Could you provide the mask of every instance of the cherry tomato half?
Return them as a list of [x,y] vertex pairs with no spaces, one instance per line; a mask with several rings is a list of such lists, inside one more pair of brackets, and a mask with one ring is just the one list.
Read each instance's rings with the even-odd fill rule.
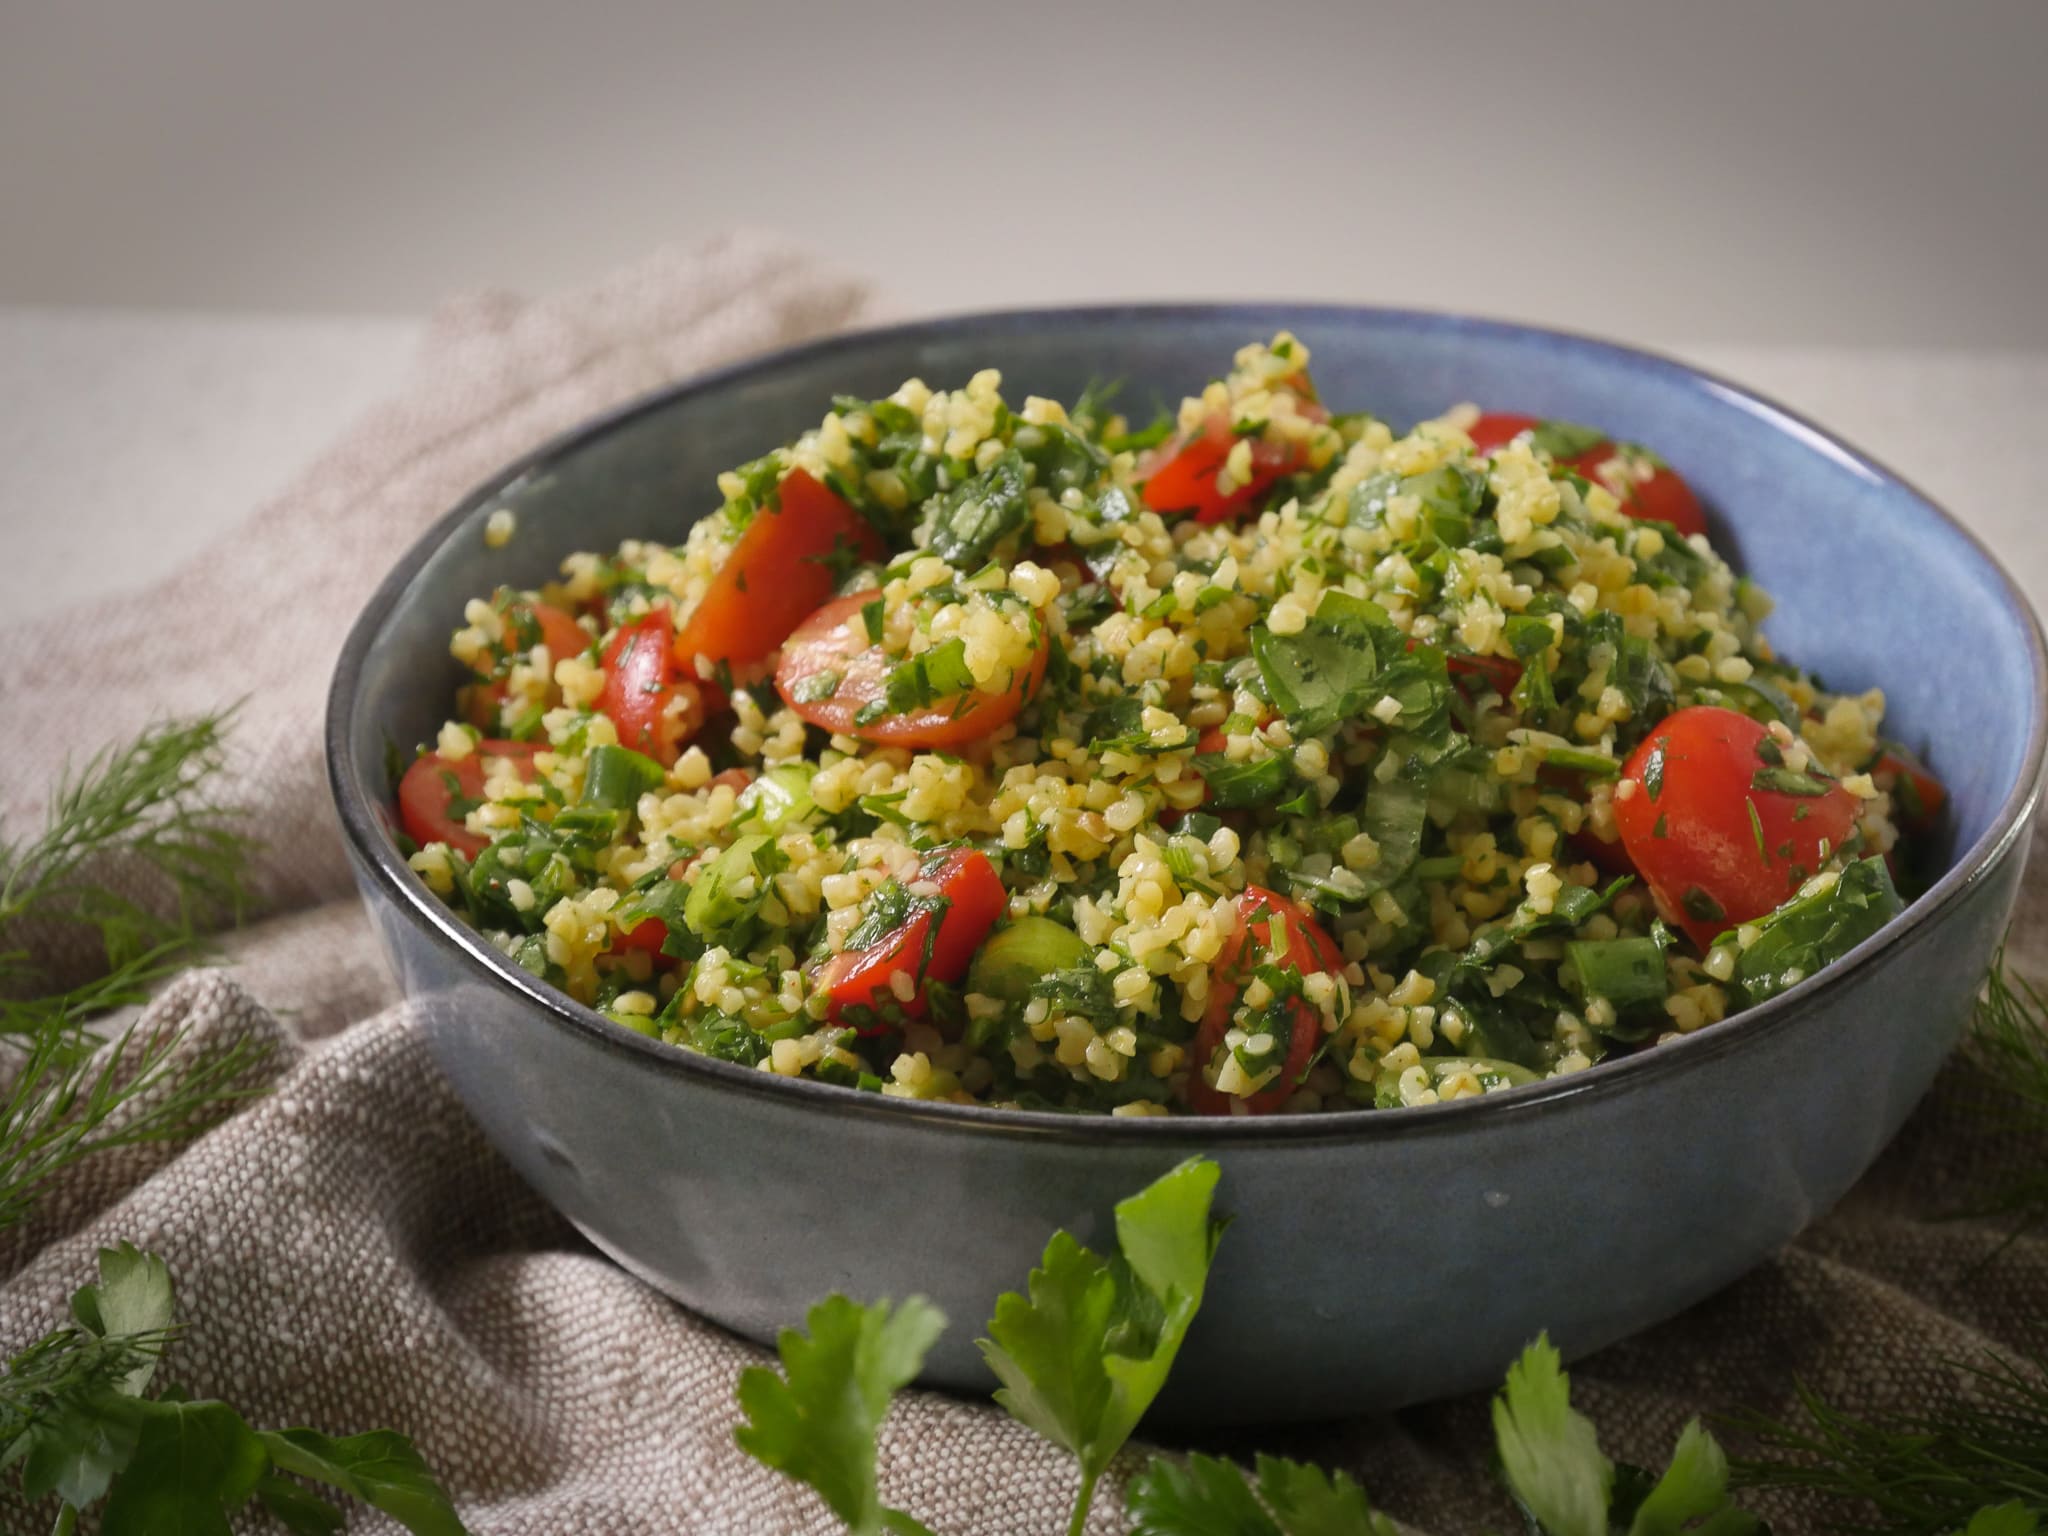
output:
[[[834,955],[820,972],[819,985],[829,998],[829,1016],[836,1022],[860,1028],[865,1034],[883,1033],[886,1027],[862,1013],[858,1026],[845,1014],[854,1009],[883,1011],[893,1004],[909,1017],[923,1017],[927,1007],[923,986],[928,978],[955,985],[964,978],[975,953],[1007,905],[1007,894],[990,859],[976,849],[954,848],[928,857],[913,884],[935,886],[947,904],[937,916],[921,910],[867,947]],[[890,979],[899,972],[909,976],[916,987],[908,1001],[899,997]]]
[[1655,726],[1628,759],[1616,787],[1614,807],[1623,844],[1665,917],[1705,949],[1719,931],[1766,915],[1789,898],[1850,837],[1857,803],[1837,782],[1786,768],[1781,748],[1763,724],[1737,711],[1717,706],[1694,706],[1677,711]]
[[[1677,472],[1662,466],[1653,467],[1645,478],[1635,479],[1623,473],[1605,474],[1604,467],[1616,457],[1616,447],[1605,439],[1578,454],[1556,460],[1558,468],[1573,470],[1589,480],[1604,485],[1620,500],[1623,510],[1633,517],[1670,523],[1683,536],[1708,532],[1704,512],[1694,492]],[[1537,418],[1513,413],[1486,413],[1467,431],[1479,453],[1488,454],[1524,433],[1550,424]]]
[[622,744],[668,765],[674,763],[683,744],[697,731],[705,716],[703,691],[694,679],[681,677],[674,658],[671,617],[665,608],[658,608],[643,617],[621,627],[606,646],[602,658],[607,678],[598,708],[612,720]]
[[562,609],[543,602],[527,602],[522,600],[509,606],[505,616],[508,629],[529,619],[539,630],[540,641],[547,646],[551,661],[582,655],[591,646],[591,637],[577,622],[574,616]]
[[[898,714],[887,714],[861,725],[856,719],[865,705],[886,696],[888,676],[896,662],[869,640],[862,609],[882,594],[870,590],[837,599],[822,606],[789,637],[775,676],[776,687],[793,712],[814,725],[871,742],[917,748],[947,748],[980,739],[1015,717],[1040,687],[1049,656],[1050,634],[1042,629],[1041,645],[1029,664],[1001,692],[977,691]],[[836,680],[829,694],[811,699],[822,674]]]
[[1260,435],[1249,438],[1252,464],[1251,481],[1225,494],[1215,484],[1238,437],[1227,414],[1211,417],[1199,435],[1177,437],[1160,446],[1139,469],[1145,505],[1160,513],[1192,513],[1198,522],[1215,523],[1234,517],[1254,507],[1278,479],[1302,467],[1304,460],[1298,447],[1271,444]]
[[1623,510],[1633,517],[1671,524],[1684,537],[1708,532],[1705,515],[1698,498],[1684,479],[1668,467],[1658,466],[1651,469],[1647,478],[1637,479],[1625,487],[1606,481],[1622,503]]
[[1891,794],[1895,821],[1912,832],[1925,832],[1934,825],[1947,798],[1945,786],[1912,752],[1900,745],[1887,742],[1870,770],[1878,786]]
[[401,779],[398,792],[401,823],[407,835],[422,847],[438,841],[472,858],[483,851],[489,840],[472,833],[463,825],[468,808],[461,803],[482,799],[489,761],[501,759],[513,762],[523,780],[533,778],[532,757],[541,748],[535,744],[488,738],[478,742],[469,755],[454,763],[433,752],[423,754],[408,767]]
[[1339,971],[1343,962],[1338,946],[1303,907],[1265,888],[1248,885],[1237,899],[1237,922],[1213,965],[1209,1003],[1191,1049],[1191,1072],[1186,1088],[1188,1106],[1203,1115],[1262,1114],[1278,1111],[1294,1093],[1322,1036],[1320,1012],[1301,998],[1290,1004],[1292,1025],[1281,1070],[1267,1087],[1245,1098],[1223,1093],[1213,1086],[1245,973],[1247,943],[1252,943],[1253,963],[1271,962],[1302,973]]
[[629,930],[615,930],[615,936],[611,946],[613,952],[620,953],[636,950],[658,957],[668,936],[667,925],[658,917],[646,917]]
[[846,550],[864,560],[879,558],[884,548],[877,530],[846,501],[799,467],[783,477],[778,490],[779,508],[760,508],[726,557],[701,600],[676,633],[675,652],[684,677],[696,677],[699,657],[740,669],[767,658],[801,622],[830,597],[837,580],[831,556]]
[[1504,701],[1510,697],[1524,670],[1520,662],[1512,658],[1489,655],[1451,653],[1446,656],[1447,668],[1454,683],[1469,697],[1490,689]]
[[[571,614],[548,603],[517,598],[507,603],[501,613],[508,638],[523,655],[530,652],[531,645],[517,645],[520,636],[532,635],[548,649],[550,662],[586,652],[592,639]],[[483,731],[502,729],[502,707],[509,691],[503,678],[492,678],[487,670],[481,673],[483,680],[466,686],[459,691],[459,712],[465,721]]]
[[1522,414],[1489,412],[1481,415],[1467,431],[1480,455],[1488,455],[1525,432],[1533,431],[1543,424],[1539,418]]

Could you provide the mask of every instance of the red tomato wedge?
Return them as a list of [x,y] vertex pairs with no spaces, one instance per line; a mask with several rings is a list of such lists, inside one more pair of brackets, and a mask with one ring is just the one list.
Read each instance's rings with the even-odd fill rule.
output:
[[1708,533],[1706,518],[1698,498],[1687,483],[1673,470],[1658,465],[1646,479],[1635,480],[1626,489],[1608,482],[1622,503],[1624,511],[1633,517],[1671,524],[1683,536]]
[[463,824],[466,810],[456,802],[481,800],[487,776],[487,759],[505,759],[515,763],[523,780],[533,778],[532,757],[542,748],[534,744],[488,738],[478,742],[470,755],[454,763],[435,753],[426,753],[413,762],[401,778],[398,794],[401,823],[407,835],[422,846],[439,841],[471,858],[484,850],[488,840],[469,832]]
[[631,930],[617,931],[611,947],[614,952],[641,951],[653,956],[660,956],[668,934],[666,924],[660,918],[648,917],[639,922]]
[[1302,467],[1304,460],[1298,448],[1273,445],[1261,437],[1251,437],[1252,479],[1226,495],[1218,490],[1216,480],[1238,438],[1227,415],[1211,417],[1199,435],[1176,437],[1160,447],[1139,470],[1145,504],[1159,513],[1192,513],[1198,522],[1211,523],[1233,518],[1255,505],[1279,478]]
[[1587,828],[1566,839],[1568,848],[1577,856],[1593,864],[1602,871],[1613,876],[1638,874],[1623,842],[1618,838],[1611,840],[1601,838]]
[[1532,416],[1509,413],[1484,413],[1467,431],[1477,451],[1483,455],[1490,454],[1524,432],[1531,431],[1543,424],[1539,419]]
[[[505,603],[501,613],[507,649],[524,654],[532,643],[546,644],[552,661],[584,653],[591,645],[591,637],[569,612],[545,602],[516,598]],[[506,589],[500,589],[501,600]]]
[[[1587,479],[1606,486],[1622,504],[1623,510],[1633,517],[1670,523],[1684,536],[1708,532],[1704,512],[1695,494],[1681,476],[1667,467],[1655,467],[1645,479],[1633,480],[1622,474],[1602,475],[1602,467],[1616,457],[1615,444],[1604,440],[1576,455],[1556,460],[1558,467],[1575,471]],[[1536,417],[1510,413],[1486,413],[1467,431],[1479,453],[1490,453],[1521,434],[1548,425]]]
[[[828,995],[831,1019],[870,1035],[886,1032],[888,1025],[869,1015],[846,1016],[850,1009],[884,1011],[892,1005],[910,1018],[924,1017],[927,1005],[922,986],[928,978],[955,985],[964,978],[975,953],[1007,905],[1007,894],[991,861],[978,850],[957,847],[928,857],[911,885],[914,894],[929,883],[947,903],[941,912],[917,911],[868,946],[832,956],[819,975],[820,988]],[[898,973],[909,976],[915,989],[907,1001],[899,996],[890,979]]]
[[[1016,716],[1041,684],[1050,652],[1050,634],[1041,627],[1041,645],[1029,664],[1000,692],[978,691],[941,700],[930,706],[855,723],[864,706],[887,695],[887,679],[896,662],[869,640],[862,609],[882,594],[872,590],[836,599],[822,606],[789,637],[775,675],[776,688],[792,710],[809,723],[870,742],[917,748],[955,747],[984,737]],[[831,692],[820,697],[807,697],[833,679]]]
[[685,677],[696,677],[699,657],[739,669],[767,658],[801,622],[830,597],[836,582],[831,556],[848,549],[864,560],[878,559],[885,550],[879,533],[856,509],[800,467],[787,473],[778,486],[779,510],[763,506],[746,527],[675,638],[675,654]]
[[1447,668],[1455,684],[1469,696],[1490,688],[1504,700],[1510,697],[1523,672],[1522,664],[1512,658],[1451,653],[1446,658]]
[[541,642],[547,646],[551,660],[558,661],[564,658],[583,654],[591,646],[591,637],[568,612],[544,602],[520,603],[512,604],[506,615],[508,627],[514,624],[518,618],[527,617],[539,628]]
[[465,685],[458,690],[458,710],[463,721],[482,731],[501,729],[501,710],[509,690],[504,680],[492,680]]
[[1191,1049],[1192,1071],[1186,1085],[1190,1109],[1203,1115],[1264,1114],[1279,1110],[1298,1088],[1298,1081],[1323,1036],[1319,1011],[1300,998],[1291,1005],[1293,1024],[1281,1070],[1268,1087],[1244,1099],[1218,1091],[1208,1080],[1211,1067],[1219,1063],[1244,974],[1247,942],[1253,942],[1254,964],[1267,960],[1277,949],[1279,966],[1303,972],[1338,972],[1343,965],[1340,949],[1309,913],[1299,905],[1265,888],[1249,885],[1237,899],[1237,922],[1213,966],[1209,1003]]
[[1675,712],[1657,725],[1631,755],[1617,783],[1614,806],[1623,845],[1667,921],[1681,928],[1703,949],[1726,928],[1764,916],[1788,899],[1850,837],[1857,803],[1838,783],[1783,767],[1783,754],[1763,724],[1737,711],[1717,706],[1694,706]]
[[[551,662],[587,651],[592,639],[568,612],[548,603],[519,599],[506,604],[502,614],[508,643],[523,654],[529,647],[518,644],[521,634],[537,633],[537,642],[547,646]],[[501,709],[509,691],[503,678],[491,679],[486,671],[485,680],[468,685],[459,692],[459,710],[464,721],[486,731],[501,728]]]
[[[1199,732],[1195,748],[1196,755],[1209,755],[1227,751],[1228,737],[1220,725],[1212,725]],[[1200,804],[1206,804],[1211,795],[1205,779]],[[1196,777],[1201,777],[1199,770],[1194,770]],[[1175,813],[1177,823],[1179,813]]]
[[[671,621],[667,609],[658,609],[620,628],[606,647],[602,659],[607,678],[598,708],[614,722],[621,744],[652,757],[665,765],[674,763],[682,746],[695,732],[705,717],[703,692],[695,680],[680,677],[674,658]],[[679,695],[683,701],[679,707],[671,704]]]
[[1926,831],[1934,824],[1947,798],[1946,788],[1913,753],[1894,743],[1887,743],[1872,769],[1879,786],[1889,791],[1899,824],[1915,832]]

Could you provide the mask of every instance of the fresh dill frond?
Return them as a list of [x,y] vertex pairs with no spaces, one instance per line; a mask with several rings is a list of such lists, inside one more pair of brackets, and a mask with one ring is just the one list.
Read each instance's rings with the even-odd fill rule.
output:
[[[201,948],[209,926],[237,918],[248,901],[246,874],[257,843],[235,825],[243,813],[216,796],[230,711],[154,724],[125,745],[103,750],[62,777],[51,795],[42,832],[23,844],[0,844],[0,1004],[0,1032],[21,1033],[74,1024],[112,1007],[140,1001],[156,983],[173,974]],[[23,937],[30,925],[48,932],[68,927],[89,930],[104,951],[104,970],[78,986],[56,986]],[[119,868],[123,887],[158,886],[146,900],[131,896],[107,883]]]
[[[0,1231],[20,1220],[50,1179],[80,1159],[111,1148],[195,1135],[254,1092],[267,1043],[245,1039],[200,1047],[188,1031],[138,1023],[106,1044],[81,1026],[109,1009],[146,1001],[156,986],[202,955],[211,925],[238,916],[247,899],[247,870],[257,845],[235,825],[241,813],[216,793],[230,711],[154,725],[129,743],[102,751],[61,780],[50,798],[42,834],[22,844],[0,845],[0,1179]],[[87,930],[104,949],[105,968],[75,984],[54,982],[47,962],[29,946],[76,927]],[[146,901],[110,887],[117,879],[125,890],[155,885]]]
[[262,1092],[267,1075],[260,1070],[273,1047],[266,1040],[244,1036],[202,1046],[192,1043],[193,1026],[165,1030],[140,1021],[96,1052],[84,1053],[72,1032],[50,1028],[22,1039],[0,1040],[0,1074],[11,1073],[10,1087],[0,1102],[0,1232],[22,1219],[47,1181],[84,1158],[119,1147],[193,1137],[222,1119],[239,1103]]
[[153,1366],[176,1331],[167,1327],[140,1333],[104,1337],[80,1326],[54,1330],[7,1360],[5,1376],[0,1378],[0,1445],[11,1445],[22,1436],[77,1411],[78,1406],[114,1392],[143,1369]]
[[1733,1464],[1737,1486],[1803,1490],[1843,1501],[1847,1507],[1835,1528],[1878,1536],[1936,1536],[1964,1530],[1976,1513],[1992,1505],[2014,1501],[2037,1516],[2048,1516],[2048,1362],[1995,1360],[1967,1368],[1975,1389],[1968,1399],[1956,1397],[1927,1412],[1865,1419],[1835,1408],[1809,1387],[1798,1388],[1803,1422],[1785,1423],[1748,1415],[1732,1423],[1755,1438],[1765,1454]]
[[[2009,972],[2002,949],[1995,958],[1973,1019],[1970,1057],[1999,1089],[2002,1109],[1992,1128],[2016,1132],[2048,1146],[2048,1000],[2034,984]],[[2025,1231],[2048,1217],[2048,1159],[2021,1162],[1971,1215],[2015,1217],[2018,1231]]]

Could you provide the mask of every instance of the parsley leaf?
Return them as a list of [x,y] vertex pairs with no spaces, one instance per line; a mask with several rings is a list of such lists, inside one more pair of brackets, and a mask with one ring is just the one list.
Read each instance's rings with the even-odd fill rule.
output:
[[1787,989],[1843,955],[1887,924],[1904,907],[1881,857],[1875,856],[1852,862],[1826,890],[1798,894],[1757,923],[1758,937],[1739,957],[1733,979],[1747,1007]]
[[984,471],[927,503],[925,549],[960,570],[971,570],[985,563],[1000,540],[1026,525],[1028,470],[1021,453],[1011,448]]
[[1402,653],[1406,643],[1382,607],[1370,601],[1335,588],[1325,591],[1302,631],[1282,636],[1261,625],[1250,636],[1258,668],[1274,703],[1299,735],[1312,735],[1328,729],[1373,704],[1386,690],[1373,686],[1381,668]]
[[125,1244],[99,1253],[101,1284],[84,1286],[73,1296],[72,1309],[78,1327],[53,1333],[13,1358],[0,1389],[0,1465],[20,1460],[23,1494],[34,1501],[55,1493],[67,1504],[81,1507],[101,1499],[135,1453],[140,1429],[140,1404],[135,1401],[152,1376],[174,1319],[169,1275],[162,1262]]
[[1256,1492],[1242,1468],[1226,1460],[1193,1453],[1184,1465],[1158,1457],[1133,1481],[1127,1503],[1135,1522],[1133,1536],[1394,1536],[1397,1527],[1371,1507],[1362,1488],[1345,1473],[1328,1474],[1315,1467],[1267,1455],[1258,1456]]
[[257,1437],[274,1468],[323,1483],[382,1512],[420,1536],[461,1536],[463,1529],[447,1497],[408,1437],[386,1429],[338,1439],[307,1428],[259,1432]]
[[1362,1488],[1345,1473],[1328,1474],[1316,1467],[1262,1454],[1258,1459],[1259,1490],[1289,1536],[1394,1536],[1394,1523],[1372,1509]]
[[1056,1233],[1024,1294],[1007,1293],[999,1299],[981,1352],[1003,1384],[995,1398],[1019,1421],[1076,1454],[1082,1473],[1072,1529],[1080,1530],[1098,1480],[1160,1391],[1202,1297],[1221,1227],[1208,1219],[1219,1168],[1198,1157],[1182,1164],[1115,1208],[1119,1258],[1105,1260],[1064,1232]]
[[[104,1338],[120,1336],[164,1337],[173,1324],[175,1313],[173,1289],[167,1265],[160,1257],[142,1252],[126,1241],[115,1248],[101,1250],[97,1258],[101,1282],[80,1288],[72,1298],[72,1313],[82,1327]],[[128,1396],[140,1396],[156,1369],[156,1355],[152,1352],[114,1386]]]
[[100,1282],[80,1289],[71,1304],[78,1326],[51,1334],[11,1359],[0,1385],[0,1467],[20,1462],[21,1492],[31,1503],[55,1493],[67,1506],[58,1529],[72,1529],[79,1509],[104,1499],[98,1520],[104,1536],[229,1536],[231,1517],[253,1496],[293,1531],[327,1533],[343,1528],[342,1511],[282,1473],[311,1478],[387,1513],[416,1536],[463,1536],[463,1525],[409,1439],[384,1430],[338,1441],[305,1429],[259,1433],[224,1402],[141,1398],[171,1333],[175,1306],[170,1274],[162,1260],[125,1244],[99,1253]]
[[836,1294],[808,1311],[806,1333],[786,1328],[777,1340],[783,1371],[752,1367],[740,1379],[737,1397],[748,1421],[734,1430],[738,1446],[759,1461],[809,1484],[855,1536],[892,1532],[900,1536],[930,1536],[928,1530],[905,1513],[881,1505],[876,1486],[876,1434],[893,1392],[913,1380],[946,1321],[937,1308],[916,1295],[894,1308],[886,1300],[865,1307]]
[[1729,1470],[1726,1455],[1696,1419],[1684,1427],[1667,1471],[1636,1508],[1629,1536],[1678,1536],[1685,1531],[1697,1536],[1746,1536],[1761,1529],[1761,1522],[1728,1502]]
[[1559,461],[1577,458],[1610,441],[1608,434],[1600,429],[1561,420],[1544,420],[1530,431],[1530,440],[1533,447]]
[[1151,422],[1144,428],[1104,439],[1102,445],[1109,453],[1136,452],[1155,447],[1175,434],[1176,421],[1173,415],[1162,410],[1156,413]]
[[976,681],[965,660],[965,640],[955,637],[900,661],[885,676],[883,693],[862,706],[855,716],[855,725],[865,725],[890,715],[902,715],[921,710],[949,697],[971,694]]
[[2016,1500],[2004,1504],[1982,1508],[1973,1514],[1962,1536],[2035,1536],[2040,1528],[2040,1516]]
[[1080,432],[1055,423],[1034,423],[1019,427],[1015,439],[1018,451],[1036,472],[1036,482],[1055,498],[1070,490],[1085,490],[1091,487],[1108,467],[1108,455]]
[[1194,1453],[1182,1464],[1163,1458],[1154,1459],[1132,1482],[1127,1495],[1127,1506],[1134,1522],[1133,1536],[1282,1536],[1282,1530],[1261,1504],[1241,1469],[1227,1460]]
[[1281,799],[1296,783],[1291,754],[1276,754],[1236,761],[1221,752],[1198,754],[1192,759],[1193,768],[1208,784],[1210,801],[1219,809],[1238,809],[1268,805]]
[[185,1536],[231,1536],[229,1513],[251,1496],[267,1465],[263,1447],[240,1416],[222,1402],[158,1402],[148,1404],[134,1453],[109,1492],[100,1520],[103,1536],[160,1536],[169,1531]]
[[1549,1536],[1607,1536],[1609,1502],[1616,1470],[1600,1449],[1593,1424],[1570,1407],[1568,1377],[1562,1372],[1560,1355],[1544,1336],[1537,1338],[1509,1370],[1503,1390],[1493,1401],[1492,1416],[1503,1475],[1522,1510]]
[[1593,1424],[1570,1407],[1568,1377],[1547,1337],[1539,1337],[1510,1369],[1504,1389],[1492,1406],[1501,1471],[1532,1529],[1548,1536],[1602,1536],[1625,1530],[1632,1536],[1747,1536],[1763,1530],[1761,1523],[1729,1502],[1729,1468],[1723,1450],[1695,1419],[1684,1428],[1665,1474],[1654,1482],[1641,1469],[1615,1466],[1601,1451]]

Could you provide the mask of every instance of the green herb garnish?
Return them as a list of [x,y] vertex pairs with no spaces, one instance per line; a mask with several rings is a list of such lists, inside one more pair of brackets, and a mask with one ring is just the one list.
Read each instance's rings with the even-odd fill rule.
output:
[[1014,448],[1004,453],[986,470],[935,499],[928,505],[925,524],[927,550],[958,569],[967,570],[983,565],[1003,538],[1021,529],[1028,519],[1028,473],[1023,456]]
[[[1260,674],[1276,706],[1299,735],[1314,735],[1363,712],[1394,690],[1379,674],[1406,651],[1406,640],[1379,605],[1336,589],[1325,591],[1302,631],[1282,636],[1262,626],[1252,630],[1251,643]],[[1425,673],[1404,682],[1419,689],[1414,699],[1401,698],[1403,714],[1425,715],[1442,703],[1430,690]]]
[[1829,780],[1813,774],[1798,772],[1783,766],[1759,768],[1751,779],[1750,789],[1801,797],[1817,797],[1826,795],[1833,786]]
[[892,1395],[914,1378],[946,1323],[941,1311],[915,1295],[894,1308],[887,1300],[864,1307],[836,1295],[809,1309],[806,1334],[787,1328],[777,1340],[782,1372],[750,1367],[739,1380],[738,1401],[748,1420],[734,1432],[740,1447],[761,1462],[809,1484],[855,1536],[932,1536],[928,1529],[904,1512],[881,1505],[876,1484],[876,1435]]
[[1200,1302],[1221,1229],[1208,1218],[1219,1169],[1211,1162],[1198,1158],[1183,1165],[1116,1207],[1117,1259],[1100,1258],[1064,1232],[1056,1233],[1024,1294],[1000,1297],[982,1352],[1003,1385],[995,1396],[1013,1417],[1075,1454],[1082,1477],[1070,1531],[1081,1531],[1099,1478],[1159,1392]]
[[19,1464],[22,1495],[31,1502],[60,1499],[59,1532],[75,1530],[78,1511],[101,1501],[99,1528],[107,1536],[158,1536],[171,1531],[206,1536],[228,1532],[230,1518],[253,1499],[294,1531],[336,1531],[344,1524],[342,1511],[310,1483],[383,1512],[416,1536],[461,1536],[465,1528],[409,1438],[387,1430],[337,1440],[309,1429],[256,1430],[225,1403],[146,1394],[176,1329],[171,1276],[161,1260],[125,1244],[99,1253],[100,1283],[82,1288],[73,1298],[73,1325],[48,1335],[12,1359],[0,1384],[0,1465]]

